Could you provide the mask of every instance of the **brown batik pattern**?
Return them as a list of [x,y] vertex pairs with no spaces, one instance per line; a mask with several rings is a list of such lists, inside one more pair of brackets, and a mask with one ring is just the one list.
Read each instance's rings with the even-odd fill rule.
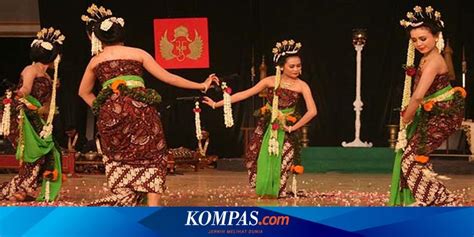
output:
[[[11,180],[0,185],[0,200],[10,198],[15,194],[21,192],[26,194],[30,194],[35,191],[39,184],[41,167],[44,162],[44,157],[33,163],[24,162],[20,167],[17,175],[14,176]],[[50,103],[52,90],[52,81],[46,77],[39,77],[34,79],[30,95],[36,98],[42,105],[46,105]],[[11,130],[8,139],[16,149],[19,132],[18,127],[18,112],[17,107],[21,106],[19,101],[13,99],[11,114]],[[33,126],[38,134],[43,124],[34,124],[39,120],[31,120]],[[20,78],[18,89],[22,87],[23,83],[23,78]],[[0,111],[0,115],[1,117],[4,111]],[[25,111],[29,113],[36,113],[29,111]],[[29,149],[26,146],[25,149]]]
[[[412,192],[418,204],[425,206],[435,206],[456,205],[456,201],[455,197],[436,176],[431,163],[423,164],[419,163],[415,159],[417,155],[427,155],[440,146],[442,142],[460,127],[463,119],[464,107],[456,108],[457,113],[443,113],[439,114],[429,113],[427,121],[421,121],[428,124],[423,125],[419,124],[418,127],[423,126],[427,126],[426,137],[422,143],[422,135],[419,128],[410,140],[402,158],[402,162],[401,166],[402,170],[401,187],[408,187]],[[448,76],[444,74],[436,77],[433,82],[427,93],[429,95],[449,85]],[[453,100],[443,102],[439,102],[435,105],[445,110],[452,109],[452,107],[462,104],[454,100],[462,99],[456,96]],[[425,154],[417,154],[417,150],[421,147]],[[415,86],[418,84],[420,73],[415,81]]]
[[[30,95],[36,98],[42,105],[46,105],[50,103],[52,91],[52,85],[53,81],[50,79],[46,77],[39,77],[34,79]],[[18,86],[17,89],[21,88],[23,84],[23,78],[20,78],[20,81]]]
[[104,153],[112,160],[135,166],[144,166],[158,168],[163,170],[162,174],[164,177],[167,164],[167,147],[160,118],[156,108],[144,103],[136,101],[129,97],[113,94],[104,104],[101,108],[97,123],[99,133]]
[[[149,105],[135,100],[127,96],[114,94],[101,106],[97,124],[104,154],[112,160],[135,166],[145,166],[166,169],[167,149],[162,126],[159,115],[155,107]],[[95,69],[99,81],[103,83],[107,80],[122,75],[134,75],[141,76],[143,72],[142,63],[132,60],[112,60],[100,63]],[[142,88],[136,88],[136,90],[142,90]],[[161,175],[165,175],[163,171]]]
[[[269,121],[265,121],[265,117],[262,117],[258,122],[255,130],[248,144],[247,150],[245,154],[245,163],[248,171],[249,183],[252,188],[255,188],[256,184],[257,166],[258,157],[265,132]],[[290,172],[290,168],[293,163],[294,155],[294,149],[286,133],[285,134],[281,165],[280,187],[279,196],[281,197],[285,195],[285,193],[287,182]],[[295,106],[298,101],[299,95],[297,92],[284,88],[280,88],[276,90],[279,97],[279,109],[283,109]],[[270,104],[273,99],[273,88],[269,88],[267,100]]]
[[431,164],[421,164],[415,160],[416,155],[413,151],[412,146],[406,149],[403,159],[402,157],[402,167],[403,176],[401,180],[402,184],[402,187],[408,187],[411,191],[419,205],[424,206],[440,206],[455,205],[456,201],[455,197],[445,186],[441,181],[434,176],[430,175],[434,172]]
[[142,167],[136,167],[113,161],[104,156],[103,160],[106,166],[106,174],[108,186],[113,195],[95,201],[88,205],[91,206],[134,206],[138,204],[140,193],[163,193],[165,180],[160,175],[161,170],[156,168]]
[[13,177],[10,181],[0,184],[0,200],[4,200],[12,198],[14,194],[20,193],[29,194],[33,193],[39,185],[40,166],[41,168],[42,159],[41,159],[34,163],[23,163],[19,170],[19,173]]
[[[167,147],[160,118],[156,108],[147,104],[119,94],[113,94],[101,107],[97,122],[103,154],[107,157],[106,170],[109,188],[115,195],[96,201],[90,205],[136,205],[138,198],[137,192],[147,192],[162,193],[165,188],[165,183],[168,154]],[[143,70],[142,63],[134,60],[109,60],[97,65],[94,70],[99,82],[103,83],[108,80],[123,75],[133,75],[142,76]],[[136,88],[133,90],[145,90],[142,88]]]

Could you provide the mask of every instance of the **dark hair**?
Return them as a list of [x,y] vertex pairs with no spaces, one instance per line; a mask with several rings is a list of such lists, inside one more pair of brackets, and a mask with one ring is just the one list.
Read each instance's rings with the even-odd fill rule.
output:
[[86,34],[87,32],[88,36],[91,36],[92,34],[93,29],[95,25],[95,23],[91,23],[89,22],[87,23],[86,24]]
[[427,28],[434,36],[443,30],[443,27],[437,22],[436,21],[429,18],[424,18],[422,24],[418,26],[414,27],[412,26],[408,26],[406,29],[409,36],[410,34],[410,33],[413,29],[422,28]]
[[61,45],[52,42],[53,48],[52,50],[48,50],[44,48],[39,45],[33,45],[30,50],[30,57],[31,61],[35,62],[39,62],[44,64],[48,64],[53,62],[57,56],[57,55],[61,53]]
[[301,58],[300,54],[298,53],[294,53],[296,54],[287,54],[283,56],[283,55],[280,56],[278,60],[275,64],[275,66],[278,66],[283,67],[286,62],[288,58],[293,57],[297,57]]
[[124,42],[125,38],[125,32],[124,27],[123,27],[119,24],[114,22],[108,31],[104,31],[100,29],[100,25],[103,21],[107,19],[107,18],[103,19],[103,20],[98,22],[91,27],[91,31],[88,30],[88,32],[92,32],[93,31],[95,35],[102,43],[111,45],[119,43]]

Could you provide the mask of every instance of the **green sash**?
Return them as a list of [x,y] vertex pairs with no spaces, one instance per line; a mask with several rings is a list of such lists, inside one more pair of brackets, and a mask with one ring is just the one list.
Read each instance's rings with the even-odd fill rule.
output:
[[[396,152],[393,169],[391,184],[389,206],[404,206],[412,204],[416,201],[410,189],[408,188],[400,188],[401,168],[401,162],[403,155],[404,151],[401,149],[397,149]],[[413,136],[417,129],[418,124],[420,120],[422,111],[422,105],[417,110],[412,123],[408,125],[407,130],[407,140],[409,141]],[[424,98],[424,101],[427,101],[443,94],[447,92],[453,88],[450,85]],[[445,99],[446,102],[454,98],[452,95]]]
[[140,83],[143,85],[137,86],[139,85],[134,86],[128,85],[126,86],[133,88],[133,87],[137,87],[144,86],[144,80],[140,76],[134,75],[126,75],[122,76],[119,76],[108,80],[102,84],[102,87],[103,89],[108,87],[109,86],[114,82],[118,80],[131,81],[135,81]]
[[[16,158],[28,163],[33,163],[42,157],[52,152],[54,160],[54,167],[58,172],[57,180],[49,182],[49,200],[52,201],[58,197],[62,182],[61,161],[61,155],[54,143],[52,135],[50,135],[44,139],[40,137],[31,123],[27,115],[24,111],[21,111],[23,118],[22,131],[24,149],[20,149],[20,143],[17,147]],[[40,195],[37,197],[37,201],[45,201],[45,195],[47,183],[47,180],[43,179],[41,191]],[[39,108],[42,104],[32,96],[27,96],[26,99],[31,103]],[[44,124],[43,120],[40,121]]]
[[[270,122],[265,132],[259,153],[257,161],[256,186],[256,193],[261,196],[267,196],[278,197],[280,187],[280,183],[281,163],[285,133],[284,129],[281,125],[277,131],[277,138],[279,146],[279,150],[278,155],[270,155],[268,151],[271,129],[272,131],[272,123]],[[294,107],[280,110],[280,112],[285,116],[293,113],[295,109]],[[267,105],[270,109],[271,112],[271,106]]]

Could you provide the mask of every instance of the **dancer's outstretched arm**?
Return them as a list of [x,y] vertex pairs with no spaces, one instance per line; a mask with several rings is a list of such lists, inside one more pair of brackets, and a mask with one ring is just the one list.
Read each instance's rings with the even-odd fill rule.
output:
[[314,101],[310,88],[305,81],[300,81],[302,90],[302,94],[306,104],[307,112],[301,118],[297,123],[292,126],[285,126],[285,130],[288,132],[292,132],[302,127],[306,124],[313,118],[317,115],[317,108]]
[[[246,90],[236,93],[231,96],[231,103],[235,103],[246,99],[260,92],[266,88],[271,86],[273,84],[271,84],[274,80],[274,76],[273,76],[262,79],[256,85]],[[203,103],[207,104],[213,108],[217,108],[223,106],[224,102],[222,100],[218,102],[214,102],[213,100],[208,97],[204,97]]]
[[188,89],[196,89],[206,91],[211,85],[214,80],[218,85],[218,78],[213,74],[209,75],[209,77],[202,83],[197,83],[186,79],[177,75],[173,74],[169,72],[159,65],[151,55],[145,51],[140,49],[136,49],[141,56],[143,61],[142,62],[145,69],[158,79],[168,84],[178,87]]

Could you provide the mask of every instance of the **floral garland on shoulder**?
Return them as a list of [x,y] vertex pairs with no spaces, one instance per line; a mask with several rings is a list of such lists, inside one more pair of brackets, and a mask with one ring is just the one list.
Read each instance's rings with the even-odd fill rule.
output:
[[103,104],[114,94],[118,94],[120,95],[127,96],[137,101],[139,101],[152,106],[158,106],[161,101],[161,97],[158,92],[153,89],[140,89],[132,88],[134,89],[128,87],[124,84],[119,84],[115,86],[115,88],[106,87],[100,91],[93,103],[92,110],[94,115],[99,115],[100,109]]

